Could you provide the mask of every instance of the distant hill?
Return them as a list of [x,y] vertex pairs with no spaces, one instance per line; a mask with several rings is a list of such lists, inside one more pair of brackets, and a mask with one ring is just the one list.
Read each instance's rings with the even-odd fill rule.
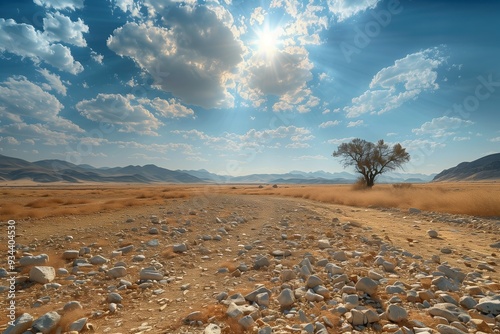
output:
[[[152,164],[141,166],[130,165],[125,167],[105,167],[97,168],[87,164],[76,165],[65,161],[54,159],[31,162],[6,156],[0,155],[0,180],[4,181],[23,180],[30,180],[43,183],[52,182],[67,182],[71,183],[88,182],[115,182],[138,183],[153,183],[157,182],[174,183],[210,183],[225,184],[230,183],[281,184],[349,184],[355,182],[358,176],[345,171],[334,173],[323,171],[310,172],[294,171],[287,173],[254,174],[239,176],[219,175],[203,169],[197,170],[169,170]],[[428,182],[432,180],[433,175],[390,172],[382,175],[377,179],[377,183]]]
[[489,155],[471,162],[463,162],[452,168],[443,171],[434,177],[433,181],[475,181],[496,180],[500,179],[500,153]]
[[156,182],[177,183],[204,183],[205,181],[192,175],[178,171],[174,171],[152,165],[119,167],[100,169],[87,165],[77,165],[61,160],[45,160],[37,161],[32,163],[24,160],[0,155],[0,179],[5,181],[26,180],[30,180],[43,183],[54,182],[67,182],[71,183],[88,182],[115,182],[138,183],[152,183]]

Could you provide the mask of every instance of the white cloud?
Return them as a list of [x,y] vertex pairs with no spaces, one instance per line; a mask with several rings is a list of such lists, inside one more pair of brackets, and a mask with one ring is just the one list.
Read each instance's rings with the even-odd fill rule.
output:
[[253,25],[256,23],[260,24],[261,25],[264,21],[266,13],[266,11],[261,7],[256,7],[252,13],[250,17],[250,24]]
[[68,17],[58,12],[54,13],[47,13],[43,21],[44,34],[48,42],[62,42],[81,47],[87,46],[86,40],[83,36],[83,33],[89,33],[89,27],[79,18],[74,22]]
[[355,138],[356,137],[347,137],[345,138],[337,138],[331,139],[327,141],[328,144],[339,145],[343,143],[345,143],[349,142]]
[[120,132],[132,132],[149,135],[158,135],[155,131],[163,124],[131,94],[125,96],[118,94],[98,94],[96,98],[89,100],[82,100],[76,104],[76,108],[82,116],[96,122],[103,122],[112,124],[118,127]]
[[380,114],[394,109],[400,106],[409,100],[417,98],[422,92],[435,90],[439,88],[436,82],[437,78],[437,68],[447,60],[441,56],[438,48],[432,48],[408,55],[404,58],[396,60],[394,64],[379,71],[373,78],[370,84],[369,89],[359,96],[352,99],[352,105],[344,108],[348,117],[358,117],[367,112]]
[[404,147],[405,147],[410,154],[411,157],[412,153],[412,151],[415,152],[421,151],[426,152],[432,152],[439,148],[443,148],[446,146],[444,143],[427,139],[415,139],[411,140],[406,140],[400,143]]
[[174,130],[170,133],[180,135],[185,139],[193,141],[197,140],[202,141],[203,145],[209,146],[215,150],[240,152],[243,150],[250,150],[257,153],[265,149],[282,147],[280,141],[288,142],[289,148],[299,148],[299,146],[310,146],[303,141],[308,141],[314,138],[308,129],[294,126],[281,126],[274,129],[268,129],[260,130],[252,129],[243,134],[227,133],[227,132],[220,136],[212,136],[198,130]]
[[327,0],[329,10],[337,17],[338,21],[343,21],[359,13],[366,11],[366,10],[375,8],[380,0]]
[[77,74],[83,71],[82,65],[74,59],[69,48],[60,44],[55,44],[50,42],[47,36],[43,33],[36,31],[33,26],[23,23],[19,24],[11,19],[6,20],[0,17],[0,52],[9,52],[17,55],[21,57],[27,57],[37,64],[41,61],[43,61],[59,69],[73,74]]
[[458,128],[469,126],[474,124],[472,121],[454,117],[442,116],[444,117],[435,118],[428,122],[422,124],[420,128],[413,129],[412,132],[418,135],[423,135],[435,137],[441,137],[453,135]]
[[347,125],[348,129],[350,127],[359,127],[363,125],[364,125],[364,121],[362,120],[359,120],[355,121],[350,121]]
[[156,98],[147,102],[162,116],[168,118],[176,118],[190,116],[194,115],[194,111],[191,109],[186,107],[179,103],[174,100],[176,99],[165,100],[158,98]]
[[[4,137],[0,136],[0,142],[3,142],[9,145],[20,145],[20,142],[15,138],[11,136]],[[1,128],[0,131],[1,133]]]
[[320,128],[324,128],[333,127],[338,125],[342,122],[338,120],[334,120],[336,121],[328,121],[324,122],[319,125]]
[[293,160],[328,160],[326,156],[320,155],[304,155],[299,157],[298,157]]
[[114,0],[114,4],[116,8],[117,7],[125,13],[129,12],[131,16],[135,17],[139,17],[140,15],[140,7],[141,9],[140,3],[136,2],[133,0]]
[[104,56],[92,50],[90,55],[93,60],[99,64],[101,64],[102,66],[103,62]]
[[130,57],[146,72],[154,78],[154,85],[162,90],[170,92],[184,103],[210,108],[232,107],[234,103],[234,98],[229,91],[233,86],[233,79],[236,66],[242,61],[243,49],[242,44],[235,36],[232,30],[219,18],[215,12],[204,6],[197,6],[193,8],[186,6],[177,6],[166,9],[164,4],[150,1],[150,9],[157,14],[161,14],[160,19],[168,23],[169,28],[159,27],[144,24],[128,23],[114,31],[107,41],[108,47],[119,55]]
[[48,8],[53,8],[57,10],[68,10],[73,11],[77,9],[82,9],[84,6],[84,0],[33,0],[34,3],[40,6],[42,6]]
[[500,137],[495,137],[488,140],[491,142],[500,142]]
[[471,139],[470,137],[465,137],[455,136],[453,139],[453,141],[467,141]]
[[61,145],[68,145],[70,141],[74,140],[76,138],[74,136],[65,132],[59,131],[54,131],[50,129],[47,124],[27,124],[23,122],[20,122],[12,124],[0,127],[0,133],[7,134],[13,136],[18,139],[23,138],[37,142],[41,140],[44,145],[56,146]]
[[271,59],[264,55],[257,52],[247,61],[245,70],[243,71],[240,94],[245,99],[252,101],[254,106],[260,106],[265,100],[266,96],[271,95],[280,97],[280,102],[272,109],[279,110],[287,110],[304,101],[305,97],[311,93],[311,90],[306,88],[306,83],[312,79],[312,75],[311,71],[313,65],[308,58],[308,53],[304,48],[298,47],[289,47],[282,50],[277,50]]
[[298,142],[292,142],[294,143],[287,144],[285,147],[285,148],[296,149],[307,148],[311,147],[308,143]]
[[64,96],[66,96],[67,92],[67,88],[66,87],[63,83],[58,75],[51,73],[46,69],[41,68],[36,70],[45,78],[45,80],[49,83],[50,89],[53,89],[60,94]]
[[8,79],[0,84],[0,106],[3,110],[3,116],[11,121],[22,122],[24,118],[30,118],[45,122],[52,128],[77,132],[84,132],[79,127],[70,121],[59,116],[59,113],[64,107],[56,97],[45,91],[37,85],[29,81],[24,76],[8,77]]

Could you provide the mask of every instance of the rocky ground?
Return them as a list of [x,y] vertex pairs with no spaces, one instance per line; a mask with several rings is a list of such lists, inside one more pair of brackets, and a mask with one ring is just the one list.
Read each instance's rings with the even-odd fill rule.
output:
[[[244,333],[444,333],[500,333],[500,277],[499,273],[500,223],[498,219],[486,219],[407,210],[349,207],[288,198],[214,194],[190,198],[166,200],[164,205],[128,208],[116,212],[16,221],[16,259],[14,273],[9,270],[6,255],[1,263],[1,330],[5,333]],[[15,322],[9,327],[9,294],[13,292],[15,286]],[[7,222],[2,222],[1,253],[7,252]],[[15,276],[15,285],[7,279]]]

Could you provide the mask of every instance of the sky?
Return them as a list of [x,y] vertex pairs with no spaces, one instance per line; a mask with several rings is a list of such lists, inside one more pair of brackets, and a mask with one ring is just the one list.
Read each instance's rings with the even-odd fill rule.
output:
[[409,151],[412,160],[404,166],[404,172],[429,174],[500,151],[500,1],[388,0],[283,0],[261,1],[225,0],[198,1],[158,0],[20,0],[15,2],[0,1],[0,154],[28,160],[56,159],[98,167],[154,164],[169,169],[205,169],[216,173],[235,176],[256,173],[282,173],[294,170],[341,172],[343,168],[339,160],[332,157],[339,144],[358,137],[373,142],[383,139],[390,145],[399,143]]

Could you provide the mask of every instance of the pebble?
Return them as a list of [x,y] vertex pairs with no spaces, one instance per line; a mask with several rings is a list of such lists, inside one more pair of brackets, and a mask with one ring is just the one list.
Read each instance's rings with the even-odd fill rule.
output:
[[427,233],[430,238],[438,238],[439,235],[437,231],[435,230],[431,230],[433,229],[429,230],[428,229]]

